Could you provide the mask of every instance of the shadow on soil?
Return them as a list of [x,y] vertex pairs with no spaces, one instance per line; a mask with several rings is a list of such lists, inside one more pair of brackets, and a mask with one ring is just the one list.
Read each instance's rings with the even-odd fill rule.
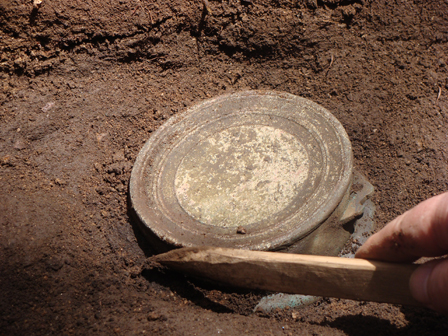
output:
[[[227,287],[199,279],[190,278],[181,273],[175,272],[161,267],[153,266],[148,259],[147,266],[143,267],[141,274],[147,281],[166,287],[180,296],[198,306],[219,313],[238,313],[244,315],[251,314],[256,304],[263,294],[243,289]],[[127,212],[130,224],[134,233],[139,246],[147,258],[159,253],[166,252],[173,248],[165,244],[148,230],[144,230],[144,225],[140,220],[132,206],[128,192]],[[237,305],[234,299],[237,295],[240,301],[242,297],[246,299],[244,305]]]
[[[387,320],[373,316],[353,315],[339,317],[330,323],[326,322],[320,324],[326,326],[338,329],[350,336],[361,335],[369,336],[378,335],[379,330],[381,330],[381,334],[386,335],[446,335],[448,324],[448,319],[427,309],[403,307],[400,309],[409,322],[406,327],[401,328],[394,325]],[[417,323],[412,321],[418,321]]]
[[147,281],[156,283],[168,288],[183,298],[189,300],[194,304],[203,308],[219,313],[231,313],[233,310],[206,297],[203,289],[199,288],[183,275],[179,273],[166,270],[162,270],[155,268],[151,269],[145,269],[142,271],[142,275]]

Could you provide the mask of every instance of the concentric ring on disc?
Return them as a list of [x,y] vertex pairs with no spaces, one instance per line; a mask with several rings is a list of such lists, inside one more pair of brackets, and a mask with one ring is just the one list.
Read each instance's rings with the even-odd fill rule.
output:
[[215,134],[201,142],[184,157],[176,173],[175,188],[177,199],[183,209],[195,219],[205,224],[216,226],[231,227],[237,227],[242,224],[247,225],[267,219],[285,209],[293,200],[308,177],[309,161],[307,153],[304,147],[296,137],[277,128],[256,125],[229,128]]
[[[341,201],[350,184],[352,169],[352,155],[350,142],[341,124],[324,108],[306,99],[283,93],[256,91],[249,91],[214,98],[194,106],[184,113],[173,117],[155,132],[144,146],[136,161],[131,175],[130,194],[133,207],[146,231],[173,246],[191,246],[206,245],[265,250],[278,248],[302,238],[315,229],[328,218]],[[236,227],[245,227],[246,235],[237,234]]]

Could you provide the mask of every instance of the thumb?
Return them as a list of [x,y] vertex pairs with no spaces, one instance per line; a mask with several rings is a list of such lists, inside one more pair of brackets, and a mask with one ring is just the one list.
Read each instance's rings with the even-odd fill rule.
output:
[[410,289],[413,297],[427,307],[435,310],[443,314],[448,315],[448,259],[444,259],[440,260],[434,260],[422,265],[415,270],[410,279]]

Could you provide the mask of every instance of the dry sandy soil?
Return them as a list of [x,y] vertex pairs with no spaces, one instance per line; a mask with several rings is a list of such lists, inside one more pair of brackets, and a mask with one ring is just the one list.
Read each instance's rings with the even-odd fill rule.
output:
[[326,298],[304,309],[279,311],[264,315],[251,312],[262,293],[215,288],[168,271],[153,269],[144,262],[153,251],[131,219],[127,198],[130,170],[141,146],[167,118],[208,97],[248,89],[279,90],[306,97],[328,108],[344,125],[354,146],[355,166],[375,185],[376,221],[379,227],[420,201],[448,189],[448,2],[444,0],[208,0],[212,14],[205,15],[201,0],[129,0],[111,1],[89,0],[45,0],[35,8],[31,0],[0,0],[0,259],[0,335],[72,335],[297,335],[447,335],[448,319],[425,309]]

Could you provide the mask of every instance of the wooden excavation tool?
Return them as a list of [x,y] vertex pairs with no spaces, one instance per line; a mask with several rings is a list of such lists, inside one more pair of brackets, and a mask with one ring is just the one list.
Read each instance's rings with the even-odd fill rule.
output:
[[408,264],[389,263],[362,259],[355,259],[310,255],[306,255],[209,247],[179,248],[153,257],[153,260],[174,270],[185,272],[193,276],[203,278],[231,286],[295,294],[301,294],[341,298],[363,301],[370,301],[409,305],[420,305],[411,295],[409,287],[409,278],[418,265]]

